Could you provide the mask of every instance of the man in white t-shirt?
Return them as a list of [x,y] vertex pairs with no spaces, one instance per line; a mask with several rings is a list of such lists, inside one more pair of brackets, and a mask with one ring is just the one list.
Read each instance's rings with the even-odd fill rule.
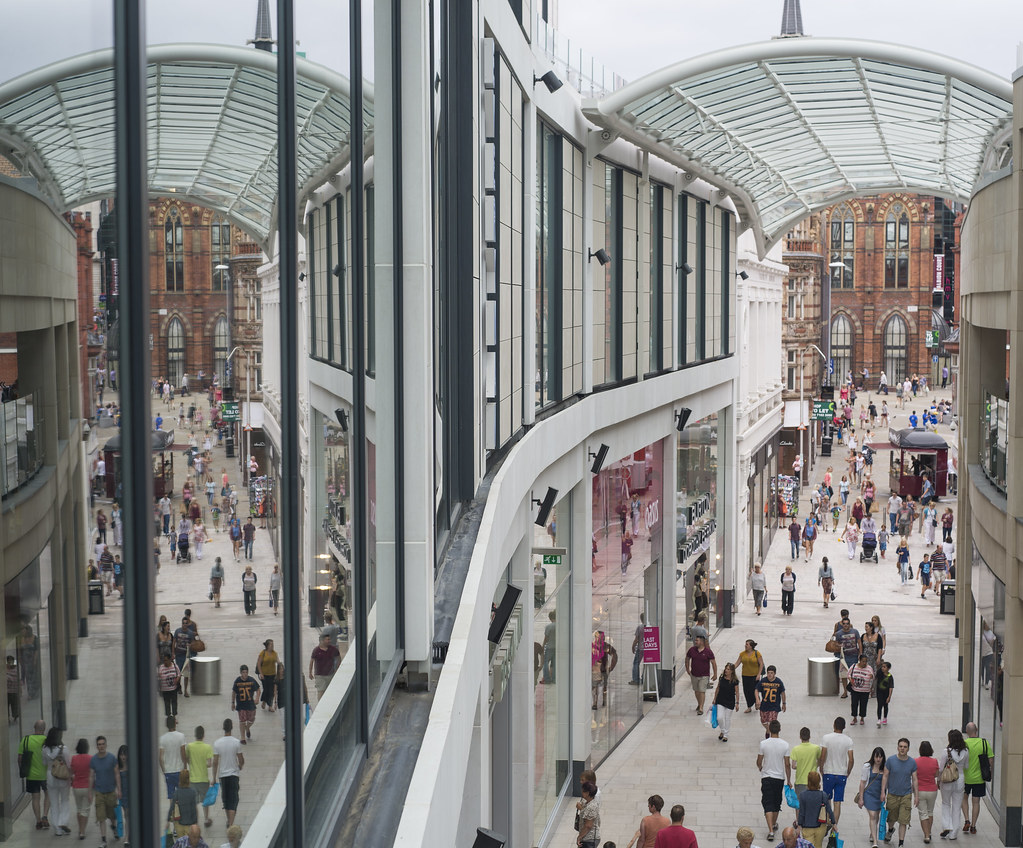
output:
[[223,722],[224,736],[214,742],[213,775],[213,782],[221,784],[220,794],[227,819],[227,828],[233,825],[239,801],[240,773],[244,765],[244,756],[241,752],[241,741],[233,736],[233,720],[227,717]]
[[844,800],[844,795],[847,779],[854,767],[853,739],[843,733],[846,725],[845,719],[839,715],[834,722],[834,732],[825,735],[822,740],[822,748],[820,756],[820,768],[823,779],[822,789],[827,797],[832,800],[835,826],[837,826],[840,816],[841,805]]
[[791,785],[790,745],[779,737],[781,726],[777,718],[768,724],[769,737],[760,742],[759,752],[756,763],[761,775],[762,805],[768,829],[767,841],[773,841],[777,827],[777,820],[781,809],[783,789],[786,784]]
[[159,740],[159,764],[165,778],[168,800],[172,797],[178,787],[180,772],[184,764],[181,755],[182,748],[186,743],[184,734],[176,729],[176,717],[171,715],[166,717],[167,732],[162,735]]

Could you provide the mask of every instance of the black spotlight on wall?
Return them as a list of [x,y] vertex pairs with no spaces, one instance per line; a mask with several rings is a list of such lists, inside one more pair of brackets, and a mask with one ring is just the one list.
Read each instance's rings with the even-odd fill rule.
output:
[[503,848],[506,840],[504,836],[494,831],[481,827],[477,829],[477,836],[472,848]]
[[549,487],[545,496],[542,501],[533,497],[532,502],[539,505],[539,511],[534,523],[538,526],[545,527],[557,497],[558,490]]
[[342,432],[347,433],[349,428],[348,414],[343,408],[335,408],[335,415]]
[[303,281],[307,278],[305,272],[300,272],[299,277],[299,281]]
[[678,432],[682,432],[686,426],[692,413],[691,409],[682,407],[675,415],[676,421],[676,429]]
[[679,265],[676,265],[676,271],[682,270],[686,276],[691,275],[694,270],[692,266],[687,262],[684,262]]
[[551,94],[557,91],[564,85],[562,81],[552,69],[544,74],[538,77],[534,73],[533,80],[534,87],[537,82],[542,82]]
[[596,251],[589,251],[589,259],[596,258],[601,266],[606,266],[611,260],[610,254],[605,249],[601,248]]
[[609,450],[609,446],[602,443],[596,452],[589,451],[589,456],[593,461],[591,468],[591,473],[598,474],[601,470]]
[[521,593],[521,589],[509,583],[501,601],[493,612],[487,640],[498,645],[503,637],[515,605]]
[[746,271],[740,271],[736,273],[739,278],[744,281],[748,280],[749,276]]
[[332,270],[333,275],[339,278],[342,271],[342,267],[341,263],[337,263]]

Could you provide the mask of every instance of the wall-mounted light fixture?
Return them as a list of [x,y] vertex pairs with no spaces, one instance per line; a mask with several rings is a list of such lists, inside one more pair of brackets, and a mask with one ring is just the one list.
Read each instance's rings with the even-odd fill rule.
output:
[[488,634],[488,640],[496,645],[500,643],[521,592],[520,588],[508,583],[505,593],[493,614]]
[[591,259],[596,258],[601,266],[605,266],[611,262],[611,256],[605,249],[601,248],[596,251],[589,251],[589,258]]
[[533,80],[534,88],[538,81],[542,82],[551,94],[557,91],[564,85],[562,81],[553,70],[551,70],[538,77],[534,73]]
[[681,433],[685,428],[692,413],[692,409],[683,407],[675,414],[676,424],[676,430]]
[[348,432],[349,426],[348,413],[341,407],[335,409],[335,416],[342,432]]
[[299,277],[298,277],[300,282],[304,280],[305,282],[306,276],[305,272],[300,272]]
[[676,265],[675,268],[676,272],[680,270],[683,271],[686,276],[693,274],[694,269],[688,262],[684,262],[679,265]]
[[333,275],[339,278],[342,271],[342,267],[341,263],[337,263],[332,270]]
[[745,271],[740,271],[735,274],[742,280],[745,281],[749,279],[749,274]]
[[558,495],[558,490],[549,487],[545,496],[542,500],[533,498],[532,502],[540,507],[535,522],[537,526],[545,527]]
[[594,460],[591,467],[591,473],[598,474],[601,470],[609,450],[609,446],[602,443],[596,452],[592,451],[588,452],[590,458]]
[[480,827],[477,830],[477,836],[472,848],[504,848],[506,840],[503,835],[495,831]]

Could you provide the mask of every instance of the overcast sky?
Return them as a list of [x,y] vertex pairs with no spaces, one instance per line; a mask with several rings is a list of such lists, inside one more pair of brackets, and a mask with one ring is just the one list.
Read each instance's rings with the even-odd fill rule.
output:
[[[779,33],[783,0],[568,0],[560,0],[559,36],[629,81],[669,64],[716,49],[769,39]],[[1023,39],[1023,0],[971,0],[970,4],[940,0],[802,0],[804,30],[809,36],[869,38],[934,50],[1009,77],[1016,68],[1016,44]],[[60,59],[111,44],[111,0],[8,0],[3,7],[4,26],[0,41],[0,81]],[[147,17],[151,42],[200,41],[243,45],[254,33],[257,0],[176,0],[148,4]],[[343,71],[347,0],[296,0],[296,28],[301,47],[310,59]]]

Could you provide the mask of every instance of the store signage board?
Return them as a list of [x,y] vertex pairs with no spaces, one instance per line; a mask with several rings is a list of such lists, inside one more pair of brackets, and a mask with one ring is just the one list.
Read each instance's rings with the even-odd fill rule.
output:
[[655,626],[645,626],[643,629],[643,663],[660,663],[660,649],[659,628]]

